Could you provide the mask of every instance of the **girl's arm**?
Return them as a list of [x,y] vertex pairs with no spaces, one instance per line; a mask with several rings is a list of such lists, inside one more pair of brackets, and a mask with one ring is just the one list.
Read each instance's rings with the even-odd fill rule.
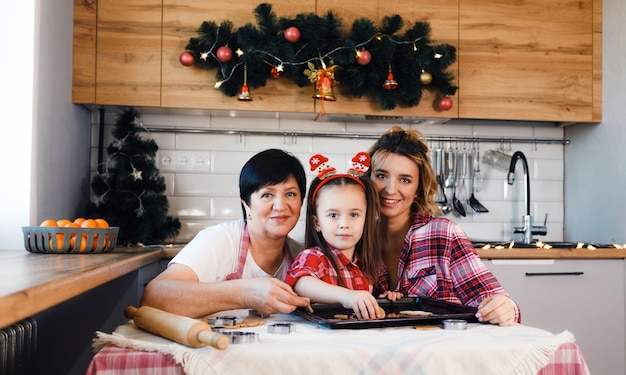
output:
[[294,286],[294,290],[298,295],[310,298],[312,302],[325,303],[338,303],[347,308],[351,308],[356,313],[358,318],[363,319],[373,319],[382,318],[382,312],[376,300],[372,294],[367,291],[361,290],[353,290],[327,283],[312,276],[301,276]]

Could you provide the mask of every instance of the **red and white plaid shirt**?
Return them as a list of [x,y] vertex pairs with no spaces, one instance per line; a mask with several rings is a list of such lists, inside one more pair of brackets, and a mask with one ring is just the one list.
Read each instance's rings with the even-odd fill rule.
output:
[[[497,280],[480,259],[475,249],[460,226],[447,219],[433,216],[428,214],[418,214],[405,238],[398,266],[398,284],[394,290],[402,292],[405,296],[418,297],[430,297],[436,299],[469,306],[477,307],[482,300],[487,297],[500,294],[510,297]],[[516,304],[516,321],[520,322],[520,313],[519,308]],[[389,285],[391,280],[381,280],[381,285]]]
[[[305,276],[312,276],[333,285],[339,285],[338,276],[329,259],[318,246],[304,250],[297,255],[285,277],[285,282],[293,287],[299,278]],[[366,290],[371,292],[373,287],[370,281],[360,268],[361,262],[360,258],[356,253],[354,256],[354,262],[347,258],[341,251],[329,246],[338,262],[338,265],[342,276],[346,283],[345,287],[354,290]]]

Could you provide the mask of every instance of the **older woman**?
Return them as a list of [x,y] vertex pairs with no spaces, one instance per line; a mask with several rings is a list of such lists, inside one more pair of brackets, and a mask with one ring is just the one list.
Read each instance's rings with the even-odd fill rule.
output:
[[395,125],[391,130],[382,135],[370,150],[371,160],[371,177],[379,196],[383,231],[383,259],[390,272],[388,286],[409,296],[429,297],[477,307],[479,320],[501,325],[510,325],[520,321],[519,309],[493,275],[480,260],[473,246],[462,229],[452,221],[437,216],[440,212],[434,200],[437,185],[428,155],[428,147],[417,130],[405,130]]
[[173,258],[166,269],[146,286],[141,305],[147,305],[190,317],[199,317],[225,310],[249,308],[265,314],[292,312],[298,306],[307,306],[307,300],[297,296],[290,286],[281,281],[296,254],[304,247],[287,236],[298,221],[306,189],[306,177],[301,163],[292,155],[278,149],[269,149],[256,154],[242,168],[239,180],[240,196],[244,218],[204,229]]

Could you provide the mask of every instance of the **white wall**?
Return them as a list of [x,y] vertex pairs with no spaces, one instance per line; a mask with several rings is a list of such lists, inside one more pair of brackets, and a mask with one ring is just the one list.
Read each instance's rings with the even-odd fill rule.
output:
[[[144,127],[160,128],[228,129],[276,132],[276,136],[258,135],[229,135],[151,132],[159,147],[157,166],[166,180],[170,214],[180,218],[184,228],[174,242],[186,242],[202,228],[226,220],[241,219],[241,211],[238,196],[238,174],[245,161],[255,153],[267,148],[280,148],[294,153],[306,168],[310,155],[322,153],[329,157],[338,170],[342,170],[356,152],[367,151],[375,140],[371,139],[332,138],[311,136],[285,137],[281,132],[355,134],[377,136],[389,128],[391,124],[328,122],[316,122],[310,119],[280,119],[273,115],[260,113],[255,117],[232,118],[221,115],[183,115],[145,109],[139,109]],[[520,236],[514,237],[513,227],[522,225],[524,210],[523,169],[518,163],[516,182],[511,186],[506,183],[506,173],[483,164],[481,170],[484,180],[484,188],[475,195],[491,212],[475,214],[470,209],[467,218],[456,217],[451,213],[448,217],[461,224],[472,239],[501,241],[520,240]],[[536,217],[535,224],[543,224],[544,216],[548,212],[548,235],[538,239],[556,241],[563,240],[563,148],[561,144],[508,143],[503,146],[523,151],[528,159],[531,179],[531,212]],[[494,126],[472,121],[462,125],[440,124],[414,127],[431,137],[444,136],[475,137],[563,139],[563,129],[543,124],[535,126],[516,126],[509,123]],[[106,115],[106,146],[113,141],[110,131],[118,112],[111,108]],[[304,210],[300,222],[291,236],[302,241],[304,236]],[[97,138],[92,136],[92,174],[96,170]],[[500,147],[499,142],[480,143],[481,152]],[[473,144],[460,142],[450,146],[471,149]],[[94,134],[98,124],[98,114],[93,112]],[[432,141],[431,148],[439,146],[439,141]],[[447,141],[441,144],[447,148]]]
[[0,110],[3,115],[3,145],[0,149],[1,170],[4,178],[1,194],[0,235],[0,248],[24,250],[21,226],[37,225],[45,218],[58,218],[75,215],[82,203],[88,200],[89,142],[90,123],[88,111],[71,103],[72,40],[73,2],[66,0],[27,1],[0,3],[0,38],[4,55],[0,62],[1,91]]
[[579,124],[566,128],[565,135],[571,140],[571,144],[565,148],[565,238],[584,237],[596,242],[626,243],[626,195],[623,190],[626,185],[626,90],[626,43],[625,32],[626,3],[622,0],[603,0],[603,122],[598,125]]
[[0,148],[0,158],[3,162],[0,167],[3,177],[2,187],[0,195],[2,210],[0,217],[0,245],[3,249],[8,244],[19,244],[21,230],[20,225],[28,224],[30,213],[30,191],[32,130],[33,120],[33,91],[34,37],[34,28],[35,22],[33,1],[22,1],[18,2],[0,2],[0,38],[2,49],[5,53],[5,58],[0,59],[0,89],[2,100],[0,100],[0,110],[3,114],[4,146]]

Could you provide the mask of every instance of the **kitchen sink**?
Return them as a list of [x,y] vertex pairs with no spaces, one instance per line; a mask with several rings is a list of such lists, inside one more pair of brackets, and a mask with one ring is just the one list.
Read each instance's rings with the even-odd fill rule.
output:
[[519,242],[509,241],[511,242],[483,241],[474,241],[473,244],[476,249],[501,248],[542,248],[546,249],[551,248],[594,248],[622,248],[622,246],[614,244],[603,244],[580,242],[570,242],[536,241],[530,244]]

